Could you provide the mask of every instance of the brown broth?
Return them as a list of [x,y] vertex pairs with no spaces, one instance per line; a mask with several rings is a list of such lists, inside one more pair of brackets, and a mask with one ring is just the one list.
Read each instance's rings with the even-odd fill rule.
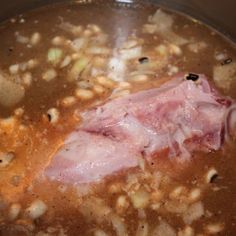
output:
[[[170,213],[165,207],[169,200],[169,193],[179,186],[184,186],[190,190],[196,188],[201,189],[202,193],[200,199],[205,207],[205,215],[191,225],[195,231],[195,235],[209,235],[203,230],[208,223],[220,223],[224,224],[224,230],[216,235],[224,235],[233,236],[236,232],[236,175],[235,142],[230,145],[225,145],[223,150],[208,154],[196,153],[191,162],[176,175],[169,177],[168,173],[163,174],[162,184],[160,188],[165,196],[158,211],[147,207],[142,210],[134,209],[127,194],[130,190],[124,191],[127,186],[127,178],[130,174],[137,175],[141,186],[150,185],[156,170],[148,166],[145,170],[151,179],[139,177],[145,173],[138,168],[120,173],[104,180],[101,184],[93,186],[93,193],[83,196],[78,193],[82,187],[64,186],[59,183],[49,181],[43,177],[43,171],[65,138],[80,122],[79,112],[90,108],[98,103],[106,101],[113,91],[106,87],[105,92],[85,101],[76,98],[75,103],[67,107],[62,106],[62,99],[69,96],[75,96],[78,80],[88,81],[93,84],[96,76],[91,75],[91,69],[72,82],[68,79],[71,68],[71,64],[62,69],[55,65],[57,76],[49,82],[41,79],[46,70],[54,68],[47,60],[47,53],[50,48],[61,48],[66,56],[75,53],[65,42],[62,46],[54,46],[51,42],[54,37],[62,36],[68,40],[74,40],[77,36],[60,28],[61,21],[85,27],[89,24],[95,24],[100,27],[102,34],[106,34],[109,40],[101,45],[111,50],[108,54],[88,57],[93,62],[95,57],[104,59],[105,64],[102,68],[102,74],[108,76],[110,70],[107,65],[114,48],[120,48],[130,37],[142,42],[143,52],[141,57],[148,57],[151,62],[156,63],[153,67],[149,68],[148,81],[140,82],[129,81],[131,85],[130,92],[134,92],[159,86],[171,76],[169,69],[175,65],[173,75],[179,72],[192,72],[205,74],[209,79],[213,78],[213,68],[223,62],[215,59],[215,53],[223,53],[235,62],[236,58],[235,45],[204,25],[185,16],[172,12],[166,11],[174,17],[173,31],[180,36],[188,40],[187,44],[179,46],[182,51],[180,55],[169,54],[160,56],[155,50],[156,46],[165,45],[168,49],[172,43],[157,33],[153,34],[143,33],[142,28],[147,22],[148,16],[155,13],[157,7],[149,4],[139,5],[101,3],[96,1],[92,3],[73,3],[54,5],[29,12],[1,24],[0,29],[0,70],[9,76],[9,66],[34,59],[38,59],[38,65],[33,69],[21,70],[11,77],[16,83],[23,84],[22,80],[23,74],[30,71],[32,75],[32,82],[28,87],[24,85],[25,89],[25,97],[16,105],[9,107],[0,106],[0,152],[7,152],[11,151],[15,153],[15,157],[8,167],[0,168],[0,195],[2,200],[0,204],[0,235],[94,235],[94,229],[102,229],[109,235],[116,235],[114,227],[105,219],[95,219],[85,216],[81,211],[81,206],[92,196],[102,199],[115,212],[116,199],[121,195],[125,195],[129,200],[129,207],[120,214],[127,228],[128,235],[136,235],[138,222],[142,220],[149,223],[150,233],[160,221],[160,217],[169,223],[177,233],[186,226],[180,214]],[[24,210],[36,199],[41,199],[47,206],[47,212],[40,218],[33,220],[28,217]],[[38,32],[41,36],[41,41],[35,46],[25,43],[16,42],[15,32],[30,38],[33,33]],[[19,203],[22,208],[17,218],[11,221],[8,216],[9,208],[12,203]],[[211,184],[205,184],[205,176],[208,170],[213,167],[218,171],[218,178]],[[136,71],[140,64],[136,58],[129,62],[123,77],[130,78],[130,73]],[[54,125],[49,121],[47,111],[51,108],[56,108],[60,112],[59,119]],[[236,84],[233,80],[229,89],[216,85],[221,92],[235,99],[236,95],[234,91]],[[205,46],[196,53],[189,50],[188,45],[192,43],[204,42]],[[122,184],[122,190],[114,193],[109,192],[110,186],[116,183]],[[8,127],[4,128],[4,121],[5,117],[15,117],[15,121],[10,123]],[[23,115],[17,116],[15,110],[21,107],[24,111]],[[145,210],[145,216],[140,217],[141,212]]]

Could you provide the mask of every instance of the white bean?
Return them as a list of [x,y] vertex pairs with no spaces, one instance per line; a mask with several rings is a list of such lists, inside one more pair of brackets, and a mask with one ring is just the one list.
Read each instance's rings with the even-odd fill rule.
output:
[[9,68],[10,73],[13,74],[17,74],[18,73],[20,68],[19,64],[13,64],[15,65],[11,65]]
[[28,70],[29,69],[33,69],[38,65],[38,61],[35,59],[30,59],[27,63]]
[[100,33],[101,32],[101,28],[97,25],[93,24],[89,24],[91,25],[88,25],[89,30],[90,29],[95,33]]
[[179,201],[168,201],[167,203],[166,201],[165,207],[167,211],[172,213],[179,214],[183,213],[188,209],[188,205],[186,203]]
[[62,62],[60,66],[62,68],[63,68],[69,65],[70,64],[72,60],[70,56],[66,56]]
[[205,227],[205,231],[209,234],[217,234],[223,231],[224,229],[224,225],[221,223],[217,223],[213,224],[209,224]]
[[32,74],[29,72],[27,72],[22,75],[22,79],[25,86],[26,85],[28,88],[32,83]]
[[119,215],[112,214],[110,217],[113,227],[116,232],[116,235],[119,236],[126,236],[128,235],[127,230],[126,224],[125,226],[123,219],[118,216]]
[[178,236],[194,236],[194,229],[192,227],[188,226],[187,225],[184,229],[178,232]]
[[102,86],[100,85],[94,85],[93,89],[95,92],[96,93],[99,95],[101,95],[101,94],[105,93],[106,89]]
[[107,234],[102,230],[98,229],[94,231],[94,236],[108,236],[108,234]]
[[57,73],[55,69],[48,69],[42,76],[43,79],[48,82],[56,78],[57,77]]
[[130,89],[131,88],[131,84],[128,82],[121,82],[118,84],[118,88],[125,89]]
[[69,97],[65,97],[62,101],[61,104],[62,102],[62,106],[67,107],[74,105],[76,102],[76,98],[73,96],[67,96]]
[[38,218],[45,214],[46,210],[47,212],[47,207],[45,203],[43,201],[39,200],[36,200],[31,203],[31,204],[26,210],[27,213],[30,218],[33,219],[33,220]]
[[130,80],[134,82],[141,82],[139,83],[144,82],[145,82],[149,80],[149,77],[146,75],[139,74],[141,75],[136,75],[131,77]]
[[80,88],[76,89],[76,93],[75,91],[76,97],[77,97],[82,100],[90,100],[94,97],[94,93],[90,90],[86,89],[81,89]]
[[83,33],[83,36],[88,37],[92,36],[93,32],[89,29],[85,29]]
[[180,47],[174,44],[170,44],[169,49],[170,49],[170,53],[173,54],[178,55],[178,56],[182,54],[182,51]]
[[119,196],[116,202],[116,210],[118,214],[120,214],[124,213],[125,210],[129,207],[129,203],[127,197],[123,195]]
[[161,207],[161,203],[154,203],[156,204],[151,204],[150,207],[152,210],[156,211]]
[[37,32],[33,33],[30,39],[30,42],[32,45],[36,45],[40,42],[41,38],[41,34]]
[[130,90],[126,89],[116,89],[118,90],[115,89],[112,94],[111,97],[112,98],[116,98],[126,96],[130,94]]
[[114,88],[115,84],[116,83],[112,80],[104,76],[101,76],[97,77],[97,82],[101,85],[107,88]]
[[16,35],[16,42],[22,43],[23,44],[27,44],[29,42],[29,38],[19,34],[19,33],[14,34]]
[[193,202],[198,201],[201,196],[201,190],[198,188],[196,188],[192,190],[191,191],[189,194],[188,198],[189,202]]
[[24,113],[24,109],[20,107],[20,108],[15,109],[14,114],[16,115],[14,116],[21,117]]
[[175,188],[169,195],[170,199],[180,199],[182,194],[186,192],[187,191],[186,187],[183,186],[179,186]]
[[10,164],[14,158],[15,157],[14,153],[10,152],[6,153],[0,153],[0,168],[4,168],[10,165]]
[[64,44],[65,43],[65,39],[64,38],[60,36],[57,36],[53,38],[51,42],[54,46],[60,46]]
[[201,218],[204,214],[204,207],[202,203],[203,202],[197,202],[193,204],[188,208],[188,209],[183,215],[183,221],[187,224],[193,224],[191,223]]
[[218,173],[216,169],[214,168],[210,168],[207,173],[205,177],[205,181],[207,184],[211,183],[214,178],[218,176]]
[[136,236],[148,236],[149,234],[149,226],[147,222],[141,222],[143,221],[139,222],[136,234]]
[[179,72],[179,68],[176,66],[169,66],[168,70],[169,69],[168,71],[168,75],[171,76]]
[[135,209],[139,209],[147,207],[148,203],[149,203],[150,197],[149,193],[143,189],[139,189],[139,190],[135,192],[130,194],[130,199]]
[[17,203],[15,203],[11,205],[9,211],[8,215],[10,220],[12,220],[12,221],[16,219],[19,215],[21,210],[21,205]]
[[158,46],[155,48],[155,51],[159,52],[157,53],[160,54],[162,56],[166,56],[167,54],[167,47],[164,45],[162,44]]
[[154,229],[153,235],[156,236],[176,236],[175,230],[170,224],[163,220],[163,221],[160,222],[158,226]]
[[55,122],[56,124],[59,119],[59,112],[56,108],[52,108],[47,111],[48,118],[50,123],[54,124]]

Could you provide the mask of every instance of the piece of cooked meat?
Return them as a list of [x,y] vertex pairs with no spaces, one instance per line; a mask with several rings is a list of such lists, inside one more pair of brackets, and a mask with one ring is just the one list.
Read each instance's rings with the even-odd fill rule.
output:
[[100,180],[106,176],[127,168],[138,166],[138,157],[143,156],[149,161],[153,158],[158,158],[158,152],[167,151],[166,158],[177,159],[181,162],[190,158],[193,151],[204,151],[219,150],[224,140],[225,121],[228,111],[232,105],[232,101],[219,95],[214,88],[212,88],[204,76],[200,76],[197,81],[187,80],[181,76],[171,80],[158,88],[143,91],[110,101],[103,105],[89,111],[83,113],[83,122],[67,139],[64,146],[55,156],[46,171],[46,175],[52,179],[66,183],[86,183]]

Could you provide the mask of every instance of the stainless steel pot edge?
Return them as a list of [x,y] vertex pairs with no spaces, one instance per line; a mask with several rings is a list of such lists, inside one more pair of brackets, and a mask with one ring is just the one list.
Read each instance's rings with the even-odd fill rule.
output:
[[81,4],[85,4],[97,2],[102,3],[136,4],[137,5],[153,4],[176,11],[191,17],[201,22],[206,24],[215,30],[219,32],[232,41],[236,42],[236,29],[235,25],[236,19],[236,15],[234,12],[236,5],[236,0],[228,0],[223,3],[222,0],[214,0],[214,2],[211,0],[73,0],[75,1],[67,0],[9,0],[5,1],[1,4],[0,15],[0,21],[3,21],[7,19],[23,13],[27,11],[35,9],[43,6],[65,2],[77,2]]

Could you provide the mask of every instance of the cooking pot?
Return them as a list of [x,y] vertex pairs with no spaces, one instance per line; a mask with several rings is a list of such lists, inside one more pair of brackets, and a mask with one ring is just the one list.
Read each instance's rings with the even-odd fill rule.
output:
[[[236,42],[236,26],[235,28],[236,17],[235,10],[236,4],[235,0],[229,0],[225,1],[219,0],[142,0],[116,0],[116,2],[135,3],[140,3],[150,2],[156,4],[182,12],[191,16],[205,23],[214,28],[222,33],[227,37]],[[2,21],[13,16],[24,12],[31,9],[50,4],[57,3],[65,1],[66,0],[10,0],[6,1],[2,1],[0,11],[0,21]],[[106,1],[112,1],[108,0]]]

